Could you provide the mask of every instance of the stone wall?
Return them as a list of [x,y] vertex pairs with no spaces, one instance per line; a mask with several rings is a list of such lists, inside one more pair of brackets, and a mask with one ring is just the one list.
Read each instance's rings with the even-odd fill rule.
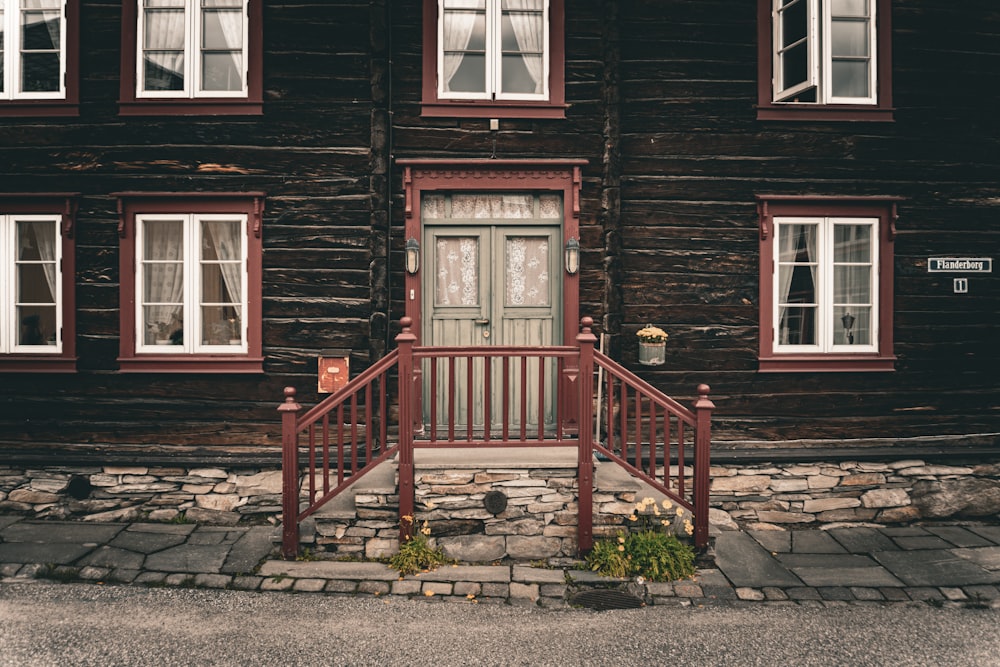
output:
[[761,529],[820,527],[831,524],[904,524],[923,519],[941,519],[955,517],[998,517],[1000,513],[1000,464],[983,464],[972,466],[929,465],[920,460],[899,460],[890,462],[850,462],[741,466],[713,466],[711,470],[711,517],[714,524]]
[[245,518],[275,521],[281,510],[281,472],[272,470],[247,470],[235,472],[214,468],[160,468],[136,466],[19,468],[0,466],[0,512],[29,514],[35,518],[78,519],[89,521],[131,521],[141,519],[160,521],[184,520],[232,526]]

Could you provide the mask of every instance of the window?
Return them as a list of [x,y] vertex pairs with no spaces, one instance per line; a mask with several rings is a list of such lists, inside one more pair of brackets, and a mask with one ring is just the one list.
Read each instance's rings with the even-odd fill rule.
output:
[[123,35],[121,111],[125,115],[159,113],[253,114],[261,112],[261,71],[262,21],[260,0],[125,0],[123,7]]
[[758,117],[764,119],[827,118],[833,120],[891,119],[890,8],[888,0],[758,0],[760,60],[759,106]]
[[261,371],[261,223],[262,195],[257,193],[222,195],[150,195],[124,192],[120,230],[122,236],[121,269],[122,296],[120,361],[122,370],[257,372]]
[[0,371],[71,372],[75,370],[75,328],[74,295],[75,254],[73,238],[76,204],[76,194],[51,195],[0,195]]
[[788,197],[761,197],[760,202],[761,256],[760,304],[761,312],[760,370],[892,370],[892,287],[895,204],[891,199],[812,199]]
[[0,116],[58,116],[77,115],[78,111],[78,0],[0,0]]
[[423,114],[430,116],[482,117],[565,117],[563,84],[564,72],[563,0],[424,0],[424,55]]

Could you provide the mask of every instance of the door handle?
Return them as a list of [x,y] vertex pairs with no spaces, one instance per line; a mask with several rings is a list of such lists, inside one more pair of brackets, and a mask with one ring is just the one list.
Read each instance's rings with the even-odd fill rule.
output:
[[474,320],[474,324],[485,326],[489,325],[490,321],[490,320],[486,318],[481,318],[483,319],[478,319]]

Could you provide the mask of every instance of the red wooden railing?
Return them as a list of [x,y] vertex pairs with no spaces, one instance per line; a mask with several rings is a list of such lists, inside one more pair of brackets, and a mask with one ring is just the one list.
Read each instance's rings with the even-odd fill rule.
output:
[[[399,516],[414,516],[414,447],[536,446],[575,446],[578,451],[578,545],[582,553],[592,548],[593,452],[598,451],[694,513],[695,543],[701,548],[708,542],[708,494],[711,403],[707,385],[701,385],[693,411],[682,406],[596,350],[591,318],[584,318],[576,347],[416,347],[410,318],[403,318],[396,350],[300,417],[293,388],[286,388],[283,416],[283,555],[294,558],[298,548],[298,523],[373,467],[398,451]],[[398,367],[399,444],[387,445],[388,383],[392,367]],[[594,367],[602,368],[606,390],[600,409],[608,427],[605,442],[594,441]],[[303,434],[307,440],[306,504],[301,504],[299,456]],[[688,447],[693,449],[693,489],[686,476]],[[401,539],[408,538],[412,523],[400,521]],[[480,406],[474,420],[470,405]]]

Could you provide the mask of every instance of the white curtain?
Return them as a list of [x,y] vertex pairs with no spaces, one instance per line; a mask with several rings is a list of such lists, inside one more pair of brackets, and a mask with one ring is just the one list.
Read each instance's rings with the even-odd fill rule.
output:
[[482,0],[451,0],[447,3],[448,9],[443,11],[443,44],[444,60],[442,78],[445,90],[450,90],[450,82],[460,66],[464,57],[464,53],[453,53],[457,51],[464,51],[470,43],[478,13],[470,11],[448,11],[452,9],[475,9],[480,6]]
[[243,15],[242,10],[221,10],[213,12],[219,21],[219,25],[227,48],[235,52],[229,55],[232,60],[231,71],[239,75],[239,85],[234,85],[228,80],[224,90],[240,90],[244,87],[243,82],[242,51],[244,47],[243,42]]
[[30,224],[32,232],[35,238],[40,259],[44,262],[43,267],[45,277],[53,303],[56,303],[56,276],[55,249],[57,224],[49,222],[35,222]]
[[[542,53],[544,48],[544,15],[543,11],[545,0],[507,0],[507,6],[511,11],[510,16],[512,25],[519,49],[523,53]],[[543,93],[544,57],[530,56],[526,55],[522,57],[527,70],[535,85],[534,93]]]
[[216,256],[221,260],[241,259],[241,262],[229,261],[224,261],[219,265],[229,298],[237,314],[242,330],[242,293],[241,286],[242,264],[242,255],[240,241],[240,225],[231,223],[212,223],[203,225],[207,239],[215,251]]
[[[809,268],[813,292],[811,301],[815,302],[817,296],[815,291],[817,274],[816,253],[817,225],[809,224],[781,225],[781,233],[779,239],[779,304],[787,303],[796,272],[801,272],[802,267],[793,265],[793,263],[810,262]],[[779,330],[782,344],[800,344],[807,327],[804,308],[794,308],[799,323],[798,330],[792,330],[788,317],[790,308],[781,306]]]
[[[185,16],[187,11],[169,10],[156,10],[146,9],[144,15],[144,51],[158,51],[155,55],[146,53],[145,58],[164,70],[172,73],[184,80],[184,70]],[[145,79],[142,88],[147,89]]]
[[455,305],[470,306],[479,304],[478,284],[479,266],[479,248],[478,239],[473,237],[438,238],[436,245],[436,255],[437,269],[435,297],[436,305]]
[[497,219],[527,219],[533,217],[533,195],[513,194],[465,194],[452,196],[452,218]]
[[143,257],[144,262],[153,259],[159,260],[155,263],[144,264],[144,277],[147,282],[143,301],[161,305],[148,306],[148,319],[146,325],[153,328],[168,327],[176,321],[182,322],[182,302],[184,283],[183,222],[156,222],[148,221],[143,223],[144,249],[155,249],[154,257]]
[[855,319],[853,331],[853,342],[860,344],[869,344],[870,337],[871,273],[871,228],[866,225],[835,225],[836,237],[834,279],[834,288],[835,302],[841,304],[840,312],[835,316],[832,325],[835,331],[844,331],[845,343],[850,343],[841,321],[842,313],[850,313]]
[[548,237],[508,237],[506,256],[506,305],[523,306],[546,306],[549,302],[549,278],[548,274],[549,258]]

